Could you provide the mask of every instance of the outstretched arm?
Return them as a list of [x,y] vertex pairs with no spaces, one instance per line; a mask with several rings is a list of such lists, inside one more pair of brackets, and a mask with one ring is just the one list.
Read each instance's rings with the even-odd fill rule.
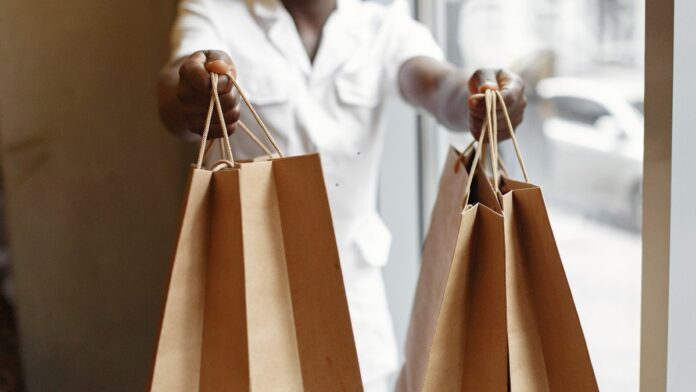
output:
[[[415,57],[405,62],[401,67],[399,73],[399,87],[404,98],[413,105],[427,110],[442,123],[451,129],[464,131],[468,127],[477,138],[482,127],[486,109],[483,92],[488,89],[499,90],[505,100],[514,128],[522,122],[527,101],[524,92],[524,83],[520,77],[508,71],[488,69],[478,70],[470,77],[463,71],[450,64],[427,57]],[[503,120],[502,109],[498,108],[499,139],[509,138],[507,123]]]

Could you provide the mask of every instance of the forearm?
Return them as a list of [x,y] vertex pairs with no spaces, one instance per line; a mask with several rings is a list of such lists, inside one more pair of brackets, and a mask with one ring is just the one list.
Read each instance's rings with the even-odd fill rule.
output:
[[[407,61],[399,70],[399,86],[405,99],[414,106],[424,108],[432,114],[443,124],[454,130],[464,131],[468,129],[477,137],[485,123],[485,119],[489,115],[484,96],[486,89],[499,91],[508,113],[503,112],[502,105],[498,105],[496,112],[498,123],[498,139],[503,140],[510,137],[510,132],[522,122],[527,101],[524,92],[524,81],[517,75],[502,69],[478,69],[469,79],[466,73],[447,63],[424,57],[418,57]],[[504,120],[509,116],[510,122]]]
[[425,57],[417,57],[407,61],[401,68],[399,74],[399,87],[404,98],[412,105],[424,109],[433,115],[437,120],[451,129],[465,131],[468,127],[468,113],[466,109],[469,95],[467,91],[468,76],[461,70],[448,63]]
[[160,73],[157,86],[158,102],[158,108],[160,119],[169,131],[174,135],[186,140],[197,140],[196,135],[188,129],[181,101],[178,99],[179,69],[185,58],[181,58],[170,62],[163,67]]

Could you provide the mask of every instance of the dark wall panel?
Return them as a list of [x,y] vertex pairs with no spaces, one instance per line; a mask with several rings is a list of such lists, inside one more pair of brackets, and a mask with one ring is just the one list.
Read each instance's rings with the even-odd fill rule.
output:
[[30,391],[140,391],[145,384],[160,306],[165,272],[173,241],[189,149],[165,133],[157,119],[155,104],[155,80],[159,68],[168,56],[168,31],[175,12],[175,0],[139,0],[103,1],[65,0],[52,2],[0,1],[0,136],[11,244],[15,266],[18,304],[24,360]]

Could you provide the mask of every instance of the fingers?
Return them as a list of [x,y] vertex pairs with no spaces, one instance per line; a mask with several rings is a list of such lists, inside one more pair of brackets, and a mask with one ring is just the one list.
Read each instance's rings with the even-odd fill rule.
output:
[[487,110],[485,100],[485,95],[481,93],[476,93],[478,94],[473,94],[468,97],[467,103],[469,110],[470,114],[476,117],[481,118],[485,118]]
[[487,90],[499,90],[499,87],[497,79],[496,70],[492,69],[478,69],[472,76],[469,80],[469,92],[471,95],[484,93]]
[[[516,125],[514,120],[523,115],[527,104],[527,100],[525,96],[511,100],[511,104],[506,103],[507,112],[514,126]],[[473,102],[469,101],[469,113],[472,118],[482,121],[487,117],[487,110],[485,104],[485,100],[483,100]],[[507,123],[504,110],[500,105],[497,105],[496,110],[496,116],[499,128],[502,126],[507,126]]]
[[[201,128],[200,130],[196,129],[191,129],[197,132],[202,130],[205,124],[207,116],[207,110],[203,113],[192,113],[187,115],[187,121],[192,121],[192,123],[196,125],[196,128]],[[240,118],[240,107],[239,105],[235,107],[224,111],[223,116],[226,124],[233,124],[237,122]],[[211,117],[211,124],[215,125],[220,123],[219,116],[215,111]]]
[[506,70],[499,70],[497,73],[497,79],[501,94],[506,105],[509,107],[513,106],[523,100],[526,105],[525,88],[524,81],[517,75]]
[[[179,69],[179,82],[177,94],[190,131],[201,134],[203,130],[212,92],[210,72],[220,74],[217,85],[217,90],[226,123],[228,127],[228,132],[232,133],[239,118],[239,107],[240,101],[237,93],[233,87],[233,83],[226,74],[229,73],[236,77],[236,70],[232,61],[226,53],[221,51],[208,50],[196,52],[184,61]],[[221,137],[222,133],[217,114],[214,115],[211,122],[210,137]]]
[[188,57],[182,64],[179,69],[179,75],[180,85],[185,84],[191,91],[206,91],[210,89],[210,84],[209,75],[205,67],[206,55],[202,52],[196,52]]
[[[477,137],[479,136],[487,111],[484,92],[489,89],[499,90],[508,112],[513,128],[515,128],[522,122],[527,102],[524,92],[525,88],[524,82],[519,76],[506,70],[497,70],[485,69],[476,71],[469,82],[470,95],[467,103],[469,108],[470,118],[470,128],[473,134]],[[502,140],[510,137],[510,131],[501,105],[497,105],[497,110],[496,115],[498,126],[498,139]],[[495,83],[490,82],[492,77]]]
[[[526,99],[524,94],[525,88],[524,81],[517,75],[506,70],[499,70],[485,69],[476,71],[469,81],[469,85],[470,95],[468,103],[470,110],[485,114],[485,96],[484,94],[486,90],[499,90],[508,109],[523,100],[526,105]],[[489,81],[492,77],[494,82]]]
[[[179,98],[184,113],[189,114],[200,114],[207,113],[210,101],[210,94],[204,95],[180,95]],[[225,111],[239,106],[240,102],[238,95],[229,92],[226,94],[220,94],[219,97],[222,109]]]
[[[183,62],[179,69],[180,83],[179,94],[184,96],[193,95],[210,94],[212,90],[210,78],[210,71],[206,68],[209,67],[218,70],[226,69],[236,76],[236,71],[231,61],[224,52],[214,51],[200,51],[193,54]],[[220,75],[217,86],[219,95],[232,91],[233,84],[227,75]],[[208,58],[213,57],[217,58],[222,56],[226,57],[227,61],[219,60],[214,60],[208,64]]]
[[[484,121],[483,119],[471,116],[469,117],[470,131],[477,140],[479,138],[481,133]],[[498,134],[498,141],[502,141],[510,138],[510,130],[507,123],[504,119],[500,118],[498,120],[497,136]],[[515,117],[511,117],[511,121],[513,128],[517,128],[518,125],[523,121],[524,117],[523,111],[520,113],[515,115]]]
[[[207,106],[204,112],[191,112],[186,114],[185,116],[189,130],[195,133],[202,134],[204,130],[208,112]],[[241,115],[240,104],[223,111],[223,118],[229,134],[233,133],[240,118]],[[222,136],[220,124],[220,119],[217,113],[213,112],[210,123],[209,137],[218,137]]]
[[[524,116],[524,110],[518,110],[512,111],[508,110],[508,114],[513,127],[515,127],[521,123],[521,120]],[[479,116],[471,112],[469,115],[470,127],[478,126],[479,131],[486,117],[487,116]],[[501,109],[498,109],[496,119],[499,130],[508,128],[507,120],[504,114]]]
[[[470,116],[469,118],[470,128],[471,132],[477,137],[479,136],[483,126],[484,122],[482,119]],[[499,140],[508,139],[510,131],[506,121],[502,119],[498,119],[498,124],[497,131],[499,136]],[[519,114],[510,119],[514,130],[523,120],[524,116],[523,114]]]
[[[223,136],[222,128],[219,124],[215,124],[210,126],[209,132],[207,138],[208,140],[220,138]],[[236,130],[237,122],[232,124],[226,124],[225,128],[228,135],[232,135]],[[202,135],[202,132],[197,131],[196,134]]]
[[[195,114],[186,116],[187,125],[191,131],[198,134],[202,134],[204,129],[207,115],[207,113],[203,114]],[[224,113],[225,128],[228,134],[232,134],[235,130],[240,117],[239,106]],[[222,128],[220,124],[219,116],[213,115],[211,119],[211,123],[208,135],[208,139],[222,137]]]
[[225,75],[230,72],[235,72],[234,68],[230,64],[223,60],[212,60],[208,56],[208,61],[205,65],[206,70],[210,72],[216,73],[220,75]]
[[483,118],[485,115],[486,110],[485,103],[485,91],[490,90],[500,91],[500,86],[498,82],[498,74],[501,70],[489,69],[478,69],[469,80],[468,88],[470,96],[468,102],[469,110],[477,116]]

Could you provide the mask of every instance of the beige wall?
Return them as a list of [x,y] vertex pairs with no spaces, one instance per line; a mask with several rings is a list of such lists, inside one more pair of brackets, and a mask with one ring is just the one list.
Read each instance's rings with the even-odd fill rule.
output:
[[10,238],[14,254],[20,322],[26,370],[30,391],[141,391],[147,375],[160,304],[165,270],[173,240],[186,164],[183,145],[164,133],[156,118],[154,85],[158,69],[167,56],[168,29],[174,14],[175,0],[136,0],[102,1],[66,0],[45,2],[25,1],[1,1],[0,9],[0,131],[10,227]]

